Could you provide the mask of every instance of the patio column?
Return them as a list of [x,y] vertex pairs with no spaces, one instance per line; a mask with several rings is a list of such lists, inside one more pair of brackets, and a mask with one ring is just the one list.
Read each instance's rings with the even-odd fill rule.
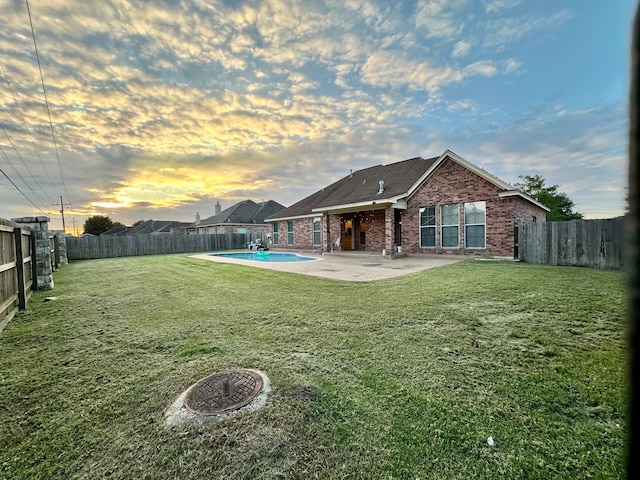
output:
[[395,211],[393,207],[389,206],[385,208],[385,231],[384,246],[387,255],[393,255],[394,253],[395,225]]
[[330,226],[330,215],[326,214],[323,214],[322,219],[322,228],[323,232],[322,245],[322,249],[325,253],[330,251],[330,246],[333,240],[331,236],[332,234]]

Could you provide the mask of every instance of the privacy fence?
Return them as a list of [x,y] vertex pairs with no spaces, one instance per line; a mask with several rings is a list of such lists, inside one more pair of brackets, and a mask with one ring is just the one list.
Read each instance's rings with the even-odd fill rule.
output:
[[131,256],[201,252],[243,248],[248,242],[247,234],[237,234],[225,233],[220,234],[151,234],[112,236],[85,236],[77,238],[68,237],[66,241],[68,260],[80,260]]
[[564,222],[554,222],[530,223],[519,226],[517,235],[519,260],[530,263],[566,266],[579,266],[612,269],[624,269],[627,245],[625,233],[625,221],[623,216],[615,219],[597,220],[576,220]]
[[66,263],[66,258],[61,262],[61,250],[64,250],[64,238],[61,243],[59,237],[49,234],[47,225],[49,219],[45,217],[26,217],[15,222],[0,218],[0,332],[18,310],[24,310],[33,290],[47,290],[53,288],[52,272],[62,263]]

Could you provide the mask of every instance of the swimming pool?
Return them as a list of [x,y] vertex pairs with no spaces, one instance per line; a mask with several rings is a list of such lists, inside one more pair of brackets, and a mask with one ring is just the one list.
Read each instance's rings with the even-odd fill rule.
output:
[[210,254],[211,256],[244,260],[262,262],[274,263],[315,261],[319,260],[318,258],[302,256],[302,255],[291,253],[274,253],[266,251],[259,251],[257,252],[242,252],[220,253],[216,253]]

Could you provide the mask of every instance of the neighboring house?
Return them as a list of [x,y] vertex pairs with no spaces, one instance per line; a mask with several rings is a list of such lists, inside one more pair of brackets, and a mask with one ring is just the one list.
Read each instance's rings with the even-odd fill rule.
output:
[[548,208],[512,186],[448,150],[440,156],[428,159],[419,157],[387,165],[379,165],[354,172],[265,220],[272,224],[272,243],[275,248],[295,248],[350,251],[359,250],[393,254],[398,251],[405,253],[447,253],[513,257],[516,251],[515,228],[519,223],[544,222]]
[[122,226],[116,226],[100,234],[100,236],[122,236],[127,234],[127,232],[133,227],[128,227],[124,226],[120,225]]
[[101,236],[116,236],[129,235],[152,234],[169,234],[174,233],[174,230],[187,227],[190,223],[189,222],[167,221],[147,220],[138,225],[131,227],[115,227],[101,234]]
[[246,200],[235,204],[211,217],[205,219],[201,221],[197,220],[186,228],[187,233],[196,234],[223,234],[227,233],[240,234],[247,234],[250,239],[259,239],[266,240],[271,231],[271,226],[265,222],[265,218],[273,215],[286,207],[272,200],[257,203],[250,200]]

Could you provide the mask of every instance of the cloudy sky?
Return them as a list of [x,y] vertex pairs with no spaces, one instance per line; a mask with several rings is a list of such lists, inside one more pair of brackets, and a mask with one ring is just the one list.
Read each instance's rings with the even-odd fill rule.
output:
[[[433,157],[449,149],[506,181],[516,183],[519,175],[540,174],[570,196],[586,218],[605,218],[623,214],[626,194],[627,110],[630,34],[635,0],[424,0],[402,1],[348,0],[183,1],[105,0],[29,0],[4,0],[0,0],[0,218],[49,214],[52,228],[62,228],[58,204],[63,196],[67,229],[82,232],[82,224],[91,215],[101,214],[128,225],[140,219],[193,221],[197,211],[205,219],[219,200],[223,209],[242,199],[275,200],[287,206],[355,170],[418,156]],[[42,75],[39,70],[30,23],[30,10]]]

